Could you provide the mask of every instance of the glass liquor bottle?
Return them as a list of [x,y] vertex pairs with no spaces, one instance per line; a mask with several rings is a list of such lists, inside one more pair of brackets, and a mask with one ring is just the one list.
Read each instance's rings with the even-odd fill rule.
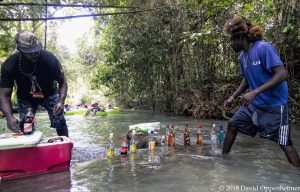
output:
[[167,141],[169,142],[167,142],[168,146],[173,147],[175,143],[175,127],[174,123],[171,127],[170,133],[169,133]]
[[155,144],[154,133],[152,130],[149,136],[148,147],[150,151],[155,149]]
[[131,153],[135,153],[137,149],[137,142],[135,134],[135,130],[132,130],[132,136],[130,142],[130,151]]
[[211,142],[213,145],[217,144],[217,135],[215,129],[215,124],[213,124],[213,126],[211,130]]
[[107,147],[107,157],[109,158],[114,157],[114,146],[113,137],[113,133],[110,133],[109,140]]
[[190,134],[188,130],[188,124],[185,124],[184,133],[184,138],[183,136],[184,140],[184,145],[186,146],[190,146]]
[[29,135],[33,133],[35,129],[35,117],[31,107],[30,106],[27,110],[27,112],[23,122],[24,122],[23,127],[23,134],[25,135]]
[[202,125],[200,124],[199,123],[198,128],[196,134],[196,144],[202,144],[203,142],[203,138],[201,128],[202,130]]

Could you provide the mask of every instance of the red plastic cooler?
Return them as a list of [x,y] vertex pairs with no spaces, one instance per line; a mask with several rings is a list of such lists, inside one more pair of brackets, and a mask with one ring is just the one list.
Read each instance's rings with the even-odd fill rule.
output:
[[46,173],[60,171],[68,170],[70,166],[70,162],[72,154],[73,143],[66,137],[53,137],[51,138],[45,138],[40,141],[37,145],[23,148],[19,148],[0,150],[0,180],[8,180]]

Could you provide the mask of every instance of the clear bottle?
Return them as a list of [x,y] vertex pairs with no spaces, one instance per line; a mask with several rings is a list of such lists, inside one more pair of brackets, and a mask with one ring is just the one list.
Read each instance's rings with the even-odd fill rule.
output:
[[155,148],[155,144],[154,133],[152,130],[149,136],[148,146],[149,150],[154,150]]
[[124,138],[123,143],[122,141],[120,152],[121,156],[123,156],[127,155],[128,151],[128,147],[127,138]]
[[131,153],[135,153],[137,149],[137,142],[135,132],[135,130],[132,130],[132,136],[130,142],[130,151]]
[[219,143],[221,145],[223,145],[225,137],[224,126],[224,124],[222,123],[220,123],[220,129],[218,137]]
[[161,146],[165,146],[166,144],[166,139],[165,135],[163,135],[161,136],[161,140],[160,144]]
[[190,146],[190,134],[188,130],[188,124],[185,124],[184,133],[184,138],[183,136],[184,140],[184,145],[186,146]]
[[114,157],[114,146],[113,137],[113,133],[110,133],[109,140],[107,147],[107,157],[110,158]]
[[24,120],[23,129],[23,133],[24,135],[28,135],[33,133],[35,129],[35,115],[34,115],[31,107],[30,106],[27,110],[26,116],[25,116]]
[[213,124],[213,126],[211,130],[211,143],[213,144],[217,144],[217,135],[215,129],[215,124]]
[[202,130],[202,125],[200,124],[199,123],[198,128],[196,134],[196,144],[202,144],[203,142],[203,138],[201,128]]

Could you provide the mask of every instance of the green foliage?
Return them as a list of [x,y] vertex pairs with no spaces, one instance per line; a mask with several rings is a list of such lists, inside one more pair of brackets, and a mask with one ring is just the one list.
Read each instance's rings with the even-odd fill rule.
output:
[[[223,100],[239,84],[237,59],[238,55],[232,52],[226,37],[222,33],[222,28],[227,19],[236,13],[261,26],[266,28],[266,39],[278,42],[278,35],[282,37],[282,33],[291,34],[297,39],[299,35],[299,24],[293,20],[281,28],[282,32],[278,33],[278,19],[283,12],[286,2],[262,1],[222,0],[218,1],[210,0],[192,0],[184,1],[166,0],[162,1],[152,0],[142,4],[136,1],[118,3],[125,5],[140,5],[140,9],[159,8],[142,14],[133,14],[113,16],[108,19],[100,39],[101,45],[98,49],[103,52],[103,56],[97,66],[92,81],[92,86],[96,88],[102,85],[109,87],[122,104],[132,107],[159,109],[167,111],[175,111],[180,107],[181,99],[185,99],[187,103],[193,103],[197,105],[207,102],[214,106],[222,105]],[[191,91],[195,94],[186,94]],[[218,99],[218,94],[223,95]],[[300,43],[293,45],[298,47]],[[184,95],[190,95],[189,99]],[[214,97],[214,101],[208,99]]]
[[[219,115],[218,106],[222,105],[223,99],[229,95],[239,83],[237,59],[238,55],[232,52],[227,39],[222,33],[223,24],[234,14],[238,14],[246,18],[254,24],[261,25],[265,30],[265,39],[275,44],[290,73],[291,99],[295,98],[292,107],[294,111],[300,108],[297,102],[299,91],[297,87],[300,77],[299,57],[300,37],[299,1],[295,0],[290,1],[268,0],[264,1],[244,0],[188,0],[184,1],[172,0],[107,0],[101,1],[81,0],[60,1],[56,0],[52,2],[109,5],[117,5],[138,7],[121,11],[149,10],[141,13],[117,15],[95,18],[94,34],[87,35],[78,41],[79,52],[77,57],[72,56],[65,48],[57,46],[57,35],[55,31],[55,22],[51,23],[53,33],[48,34],[48,49],[55,53],[62,63],[69,83],[69,98],[80,92],[82,102],[89,103],[96,101],[94,95],[98,95],[101,100],[105,96],[114,96],[123,106],[150,109],[156,109],[173,112],[180,112],[185,105],[193,103],[201,111],[215,111]],[[34,29],[43,40],[43,33],[42,22],[0,22],[0,61],[4,60],[14,49],[14,36],[20,29]],[[43,7],[33,7],[27,9],[23,7],[14,7],[6,8],[0,7],[0,17],[37,17],[45,15]],[[102,10],[90,9],[92,13],[115,12],[121,12],[118,8]],[[48,12],[52,16],[57,8]],[[92,43],[87,40],[93,39]]]

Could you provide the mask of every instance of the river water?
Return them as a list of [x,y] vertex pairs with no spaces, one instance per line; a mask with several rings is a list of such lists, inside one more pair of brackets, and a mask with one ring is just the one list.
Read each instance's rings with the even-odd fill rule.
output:
[[[196,192],[219,191],[300,191],[300,170],[289,164],[284,154],[276,143],[256,137],[252,138],[239,133],[229,156],[222,156],[220,147],[211,145],[209,133],[213,123],[218,124],[222,121],[214,120],[202,120],[145,111],[128,111],[120,114],[103,117],[85,117],[80,115],[66,116],[70,137],[74,144],[70,170],[68,171],[47,174],[9,181],[0,183],[0,191],[11,192],[18,191],[27,192],[43,192],[47,191],[74,192],[129,191],[149,191]],[[122,138],[126,135],[129,125],[146,122],[161,122],[161,127],[160,133],[165,133],[165,125],[170,124],[175,124],[178,131],[182,130],[184,124],[188,123],[193,136],[199,123],[203,124],[204,145],[194,145],[187,147],[177,144],[174,148],[166,147],[157,147],[154,153],[149,153],[147,149],[139,149],[136,154],[124,157],[118,156],[111,160],[107,159],[105,148],[110,132],[114,132],[114,139],[117,154]],[[55,136],[56,132],[49,128],[49,121],[46,113],[37,113],[37,129],[43,132],[45,136]],[[296,150],[300,153],[299,127],[292,127],[292,138]],[[2,130],[6,123],[2,118],[0,122],[1,129],[0,133],[7,132]]]

